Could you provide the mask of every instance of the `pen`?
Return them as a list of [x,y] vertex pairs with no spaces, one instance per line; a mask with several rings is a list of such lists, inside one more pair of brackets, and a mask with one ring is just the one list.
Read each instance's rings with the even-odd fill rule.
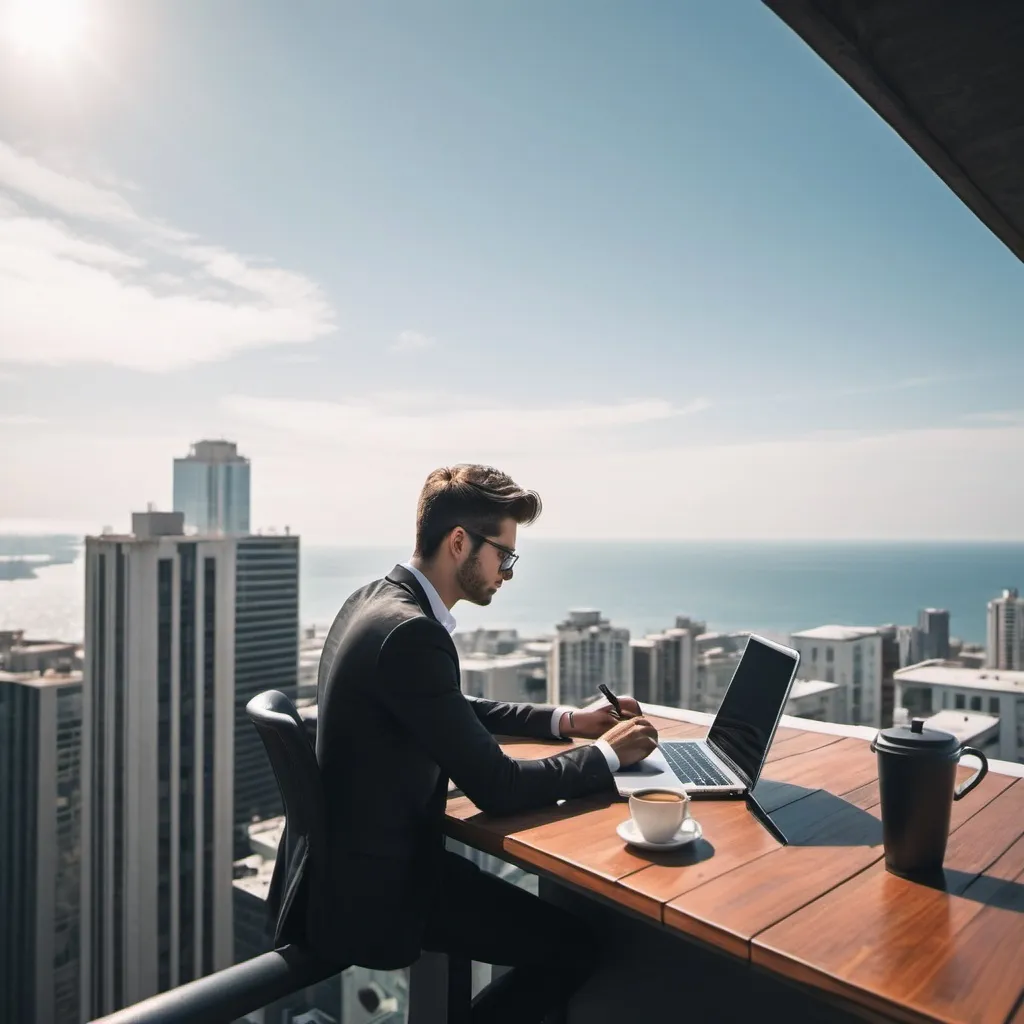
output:
[[769,833],[784,846],[789,845],[788,841],[782,832],[749,791],[746,795],[746,802],[748,807],[756,818],[761,822]]
[[604,695],[611,705],[613,712],[617,718],[622,719],[623,715],[622,709],[617,698],[603,682],[598,688],[600,692]]

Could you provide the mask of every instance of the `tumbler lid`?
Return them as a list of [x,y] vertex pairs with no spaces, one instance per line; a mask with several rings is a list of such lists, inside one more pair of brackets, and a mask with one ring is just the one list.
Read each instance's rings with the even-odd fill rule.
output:
[[940,756],[954,756],[959,753],[961,746],[960,741],[952,734],[940,730],[925,728],[925,719],[915,717],[909,725],[890,728],[879,732],[872,745],[875,749],[884,753],[909,754]]

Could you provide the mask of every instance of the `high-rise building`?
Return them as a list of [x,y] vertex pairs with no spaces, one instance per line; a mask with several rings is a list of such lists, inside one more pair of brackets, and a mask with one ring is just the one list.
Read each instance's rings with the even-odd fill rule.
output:
[[698,653],[697,638],[706,631],[706,623],[693,620],[685,616],[677,616],[675,626],[665,631],[668,649],[663,661],[666,682],[665,705],[693,709],[697,703]]
[[232,856],[236,630],[236,542],[230,539],[184,537],[182,513],[133,514],[133,534],[86,538],[86,651],[83,738],[82,915],[81,994],[83,1015],[90,1019],[232,964]]
[[846,722],[856,725],[880,727],[882,714],[882,639],[876,628],[828,625],[792,634],[792,644],[801,654],[798,678],[838,683],[840,689],[838,701]]
[[629,629],[615,627],[596,610],[571,610],[568,618],[557,626],[556,637],[551,650],[551,670],[549,674],[549,698],[553,703],[577,706],[585,704],[600,696],[598,686],[603,683],[619,694],[632,694],[632,666]]
[[896,638],[900,667],[906,667],[924,661],[924,638],[918,626],[904,625],[898,625]]
[[940,659],[944,660],[950,658],[950,612],[944,609],[928,608],[919,610],[918,628],[922,637],[923,655],[921,660]]
[[634,695],[641,704],[650,703],[666,706],[694,709],[697,701],[698,664],[697,637],[704,632],[705,624],[693,621],[683,616],[678,616],[675,626],[662,633],[652,634],[631,643]]
[[880,691],[881,695],[880,728],[889,728],[893,723],[895,685],[894,674],[902,665],[899,632],[900,627],[892,624],[879,626],[878,631],[881,642],[881,666],[882,678]]
[[278,689],[293,701],[297,700],[299,644],[299,538],[293,534],[238,537],[235,581],[234,670],[235,731],[234,738],[234,858],[247,855],[249,848],[247,825],[256,820],[265,820],[283,812],[279,789],[261,739],[244,711],[250,698],[268,689]]
[[1007,670],[1024,671],[1024,599],[1020,598],[1018,589],[1012,588],[1003,590],[1002,596],[989,602],[987,608],[987,649],[988,667]]
[[79,1022],[80,910],[82,678],[80,671],[35,673],[0,673],[0,908],[0,1020],[75,1024]]
[[186,531],[206,535],[244,535],[250,533],[250,461],[239,454],[235,443],[222,440],[204,440],[194,443],[188,456],[174,460],[173,493],[173,509],[184,514]]

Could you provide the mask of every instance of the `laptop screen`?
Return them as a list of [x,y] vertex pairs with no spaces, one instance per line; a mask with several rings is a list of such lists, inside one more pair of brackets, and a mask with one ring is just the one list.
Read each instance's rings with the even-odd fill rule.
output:
[[799,658],[751,636],[709,733],[708,742],[727,756],[746,775],[751,788],[757,781],[784,706]]

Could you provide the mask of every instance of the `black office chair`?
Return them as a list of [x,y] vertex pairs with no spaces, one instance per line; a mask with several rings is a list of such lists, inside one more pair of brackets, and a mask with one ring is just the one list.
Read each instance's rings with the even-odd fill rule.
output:
[[[328,868],[325,803],[319,768],[308,736],[307,727],[289,698],[279,691],[268,690],[252,698],[246,706],[246,711],[260,735],[268,754],[284,803],[285,825],[267,901],[268,911],[275,921],[274,940],[276,946],[289,943],[301,947],[307,945],[324,924],[328,909],[322,900],[306,900],[304,890],[311,886],[322,891]],[[449,956],[447,986],[447,1017],[449,1024],[461,1024],[469,1019],[471,988],[471,966],[468,960]],[[285,881],[301,864],[303,868],[303,883],[285,892]],[[338,965],[339,972],[349,965]]]

